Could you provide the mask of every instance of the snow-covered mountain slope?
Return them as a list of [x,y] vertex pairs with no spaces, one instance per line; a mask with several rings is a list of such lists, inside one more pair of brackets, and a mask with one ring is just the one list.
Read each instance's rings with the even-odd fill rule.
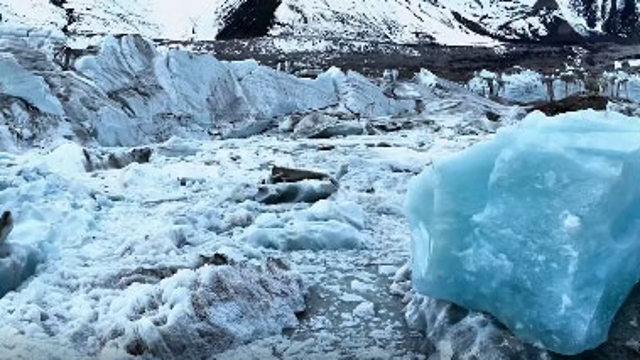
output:
[[189,40],[193,39],[204,40],[286,35],[313,37],[338,37],[409,43],[420,42],[434,42],[451,45],[493,44],[496,40],[512,40],[559,43],[576,42],[586,39],[600,38],[604,39],[633,40],[640,38],[639,11],[640,0],[451,0],[326,0],[318,1],[296,0],[194,0],[179,3],[172,0],[115,0],[111,1],[81,0],[1,0],[0,6],[1,21],[5,23],[59,29],[74,35],[137,33],[150,38]]

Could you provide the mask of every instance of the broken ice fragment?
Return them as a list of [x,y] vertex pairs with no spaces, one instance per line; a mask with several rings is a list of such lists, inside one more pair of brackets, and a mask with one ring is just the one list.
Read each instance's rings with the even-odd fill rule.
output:
[[40,260],[38,252],[29,247],[20,245],[9,244],[5,243],[0,245],[0,297],[20,287],[22,283],[35,273],[36,267]]
[[435,165],[413,180],[407,196],[408,218],[413,236],[413,286],[422,294],[454,302],[467,308],[491,313],[523,340],[562,354],[576,354],[595,347],[606,341],[612,319],[640,276],[640,137],[640,120],[611,113],[585,111],[563,115],[550,119],[539,113],[532,114],[518,127],[502,131],[490,142],[474,146]]

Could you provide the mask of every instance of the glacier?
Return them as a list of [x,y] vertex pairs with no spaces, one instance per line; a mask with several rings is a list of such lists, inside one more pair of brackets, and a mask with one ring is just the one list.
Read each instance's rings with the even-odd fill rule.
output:
[[518,126],[501,130],[492,141],[473,146],[458,154],[436,162],[411,182],[406,199],[406,211],[412,234],[413,286],[421,294],[452,302],[469,309],[489,312],[524,341],[561,354],[574,355],[606,342],[612,319],[640,277],[640,188],[637,180],[640,173],[640,123],[638,119],[610,112],[581,111],[548,118],[538,112],[531,114]]
[[[130,147],[162,142],[172,137],[208,139],[212,136],[241,137],[262,132],[276,125],[280,117],[332,110],[332,114],[340,118],[402,116],[416,114],[416,101],[391,98],[376,81],[355,72],[332,68],[313,78],[303,78],[269,68],[253,60],[227,62],[219,60],[210,54],[198,54],[157,46],[153,42],[138,35],[107,36],[92,50],[69,50],[64,37],[55,32],[18,30],[10,31],[0,26],[0,109],[0,151],[16,152],[35,144],[49,144],[51,139],[63,138],[87,145]],[[331,136],[362,131],[357,123],[346,123],[348,127],[318,131]]]

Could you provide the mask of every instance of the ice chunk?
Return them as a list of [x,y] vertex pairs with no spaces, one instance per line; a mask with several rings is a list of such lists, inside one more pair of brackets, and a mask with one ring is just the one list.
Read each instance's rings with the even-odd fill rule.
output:
[[35,273],[36,267],[39,261],[39,257],[38,252],[29,247],[13,244],[2,244],[0,247],[0,297],[4,296],[5,294],[18,288],[24,281]]
[[338,92],[343,106],[354,114],[359,114],[366,117],[376,117],[390,115],[398,115],[410,113],[415,109],[415,102],[410,100],[395,100],[386,96],[381,88],[361,74],[351,71],[344,73],[338,70],[332,69],[326,74],[331,74],[335,80],[335,86]]
[[85,172],[84,157],[82,147],[72,142],[65,142],[40,159],[36,159],[36,162],[40,162],[39,167],[64,176],[70,176],[83,173]]
[[308,250],[325,250],[360,249],[365,247],[364,235],[360,232],[365,228],[366,221],[363,209],[358,204],[350,202],[338,202],[322,200],[305,210],[288,212],[278,216],[274,214],[262,214],[255,221],[254,225],[249,228],[244,235],[247,241],[257,246],[279,249],[285,251]]
[[61,116],[64,112],[60,103],[56,97],[51,92],[51,90],[43,78],[37,76],[23,68],[11,54],[3,54],[0,57],[0,93],[2,93],[22,99],[42,112]]
[[334,220],[349,224],[357,229],[361,230],[365,228],[365,215],[360,205],[353,202],[343,201],[345,202],[336,202],[325,200],[320,200],[307,210],[301,212],[301,215],[305,217],[307,220],[316,221],[325,221]]
[[247,235],[247,240],[255,245],[285,251],[308,250],[317,250],[362,249],[364,246],[363,238],[359,231],[350,225],[333,220],[323,222],[293,222],[286,224],[284,228],[251,228]]
[[289,268],[287,264],[279,260],[269,259],[262,263],[254,265],[246,262],[217,265],[205,265],[196,269],[173,269],[150,271],[143,268],[123,269],[109,282],[125,287],[97,319],[95,329],[104,342],[99,358],[128,358],[132,355],[140,355],[144,358],[175,358],[196,359],[209,358],[218,353],[254,340],[282,333],[283,329],[295,328],[299,323],[295,315],[305,309],[304,295],[306,289],[299,274]]
[[640,120],[612,113],[584,111],[547,119],[540,113],[532,114],[518,127],[501,131],[493,141],[475,146],[435,165],[412,181],[407,198],[408,217],[413,237],[413,285],[421,294],[452,301],[466,308],[490,312],[522,339],[562,354],[576,354],[604,343],[614,316],[640,275],[640,188],[637,180],[640,175]]

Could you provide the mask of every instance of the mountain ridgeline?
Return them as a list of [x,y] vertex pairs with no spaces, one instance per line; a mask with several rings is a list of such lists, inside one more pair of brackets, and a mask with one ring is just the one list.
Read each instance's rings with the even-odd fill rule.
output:
[[[346,0],[344,4],[327,1],[323,5],[310,6],[302,0],[244,0],[228,7],[222,20],[223,26],[216,38],[223,40],[267,36],[275,26],[284,34],[296,29],[295,35],[329,35],[340,37],[343,31],[349,32],[354,27],[361,26],[366,33],[376,33],[376,27],[381,27],[380,34],[399,32],[401,27],[412,27],[414,32],[424,32],[428,38],[438,40],[438,35],[434,35],[430,23],[434,21],[446,22],[448,15],[463,31],[505,41],[553,44],[572,44],[597,41],[610,41],[627,43],[640,41],[640,0],[538,0],[532,6],[521,0],[507,2],[498,0],[461,0],[457,1],[427,0]],[[419,19],[409,24],[393,14],[407,10]],[[297,16],[279,18],[276,12],[281,8]],[[375,16],[383,19],[379,25],[369,19]],[[317,24],[310,24],[310,19],[316,20]]]
[[171,6],[171,1],[156,2],[147,0],[30,0],[39,11],[32,11],[15,3],[0,3],[0,23],[40,28],[57,28],[69,36],[86,36],[110,34],[137,33],[148,38],[172,40],[225,40],[280,36],[311,38],[335,38],[409,44],[424,43],[436,43],[446,45],[465,45],[492,44],[496,40],[511,42],[558,45],[598,42],[640,43],[640,0],[355,0],[326,0],[320,1],[298,0],[190,0],[188,6],[180,7]]

